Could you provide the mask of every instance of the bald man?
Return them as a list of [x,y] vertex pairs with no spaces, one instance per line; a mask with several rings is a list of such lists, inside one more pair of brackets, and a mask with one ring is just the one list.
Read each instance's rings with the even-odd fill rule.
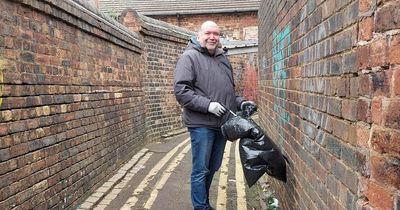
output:
[[234,111],[245,109],[249,105],[255,106],[254,102],[245,100],[244,98],[235,94],[234,86],[235,88],[231,64],[225,56],[222,49],[218,48],[220,41],[220,29],[216,23],[212,21],[205,21],[200,28],[197,37],[192,37],[185,51],[178,60],[174,74],[174,93],[178,102],[183,108],[182,118],[185,125],[188,129],[191,138],[192,160],[191,187],[191,197],[193,206],[195,210],[205,210],[214,209],[210,206],[209,199],[209,191],[214,174],[221,166],[226,141],[223,136],[220,128],[230,117],[227,109]]

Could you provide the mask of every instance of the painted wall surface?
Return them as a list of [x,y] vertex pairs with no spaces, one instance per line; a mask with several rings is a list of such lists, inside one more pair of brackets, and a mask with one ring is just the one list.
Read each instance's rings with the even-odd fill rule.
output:
[[259,13],[259,41],[260,117],[261,125],[288,158],[288,184],[271,179],[280,202],[282,209],[380,209],[391,210],[400,208],[400,110],[399,88],[400,80],[400,24],[398,12],[400,7],[400,1],[391,1],[349,0],[345,1],[323,0],[281,1],[262,1]]

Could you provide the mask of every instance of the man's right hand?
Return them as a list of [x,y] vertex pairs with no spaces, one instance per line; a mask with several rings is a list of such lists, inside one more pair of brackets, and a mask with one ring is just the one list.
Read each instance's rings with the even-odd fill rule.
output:
[[220,103],[216,102],[210,102],[208,109],[208,113],[209,112],[219,117],[221,116],[227,111]]

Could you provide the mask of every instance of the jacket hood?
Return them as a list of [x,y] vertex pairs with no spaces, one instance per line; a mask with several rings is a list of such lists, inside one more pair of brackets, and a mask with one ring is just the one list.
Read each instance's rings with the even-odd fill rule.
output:
[[[185,50],[194,49],[202,53],[203,53],[207,54],[211,56],[206,48],[201,46],[199,42],[198,41],[196,36],[192,36]],[[214,55],[215,56],[222,54],[223,54],[223,50],[217,47],[216,52]]]

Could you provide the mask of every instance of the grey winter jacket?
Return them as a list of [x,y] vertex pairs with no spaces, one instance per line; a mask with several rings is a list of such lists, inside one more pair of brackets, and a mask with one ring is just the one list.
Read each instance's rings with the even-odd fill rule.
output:
[[185,51],[178,60],[174,74],[174,93],[178,101],[183,108],[183,112],[182,116],[185,126],[190,127],[205,127],[218,128],[229,119],[229,113],[224,114],[222,117],[218,117],[208,112],[208,106],[212,101],[221,103],[233,111],[236,111],[244,100],[244,97],[236,96],[234,88],[234,82],[231,64],[225,56],[219,47],[214,55],[210,55],[207,50],[199,45],[196,40],[192,38]]

